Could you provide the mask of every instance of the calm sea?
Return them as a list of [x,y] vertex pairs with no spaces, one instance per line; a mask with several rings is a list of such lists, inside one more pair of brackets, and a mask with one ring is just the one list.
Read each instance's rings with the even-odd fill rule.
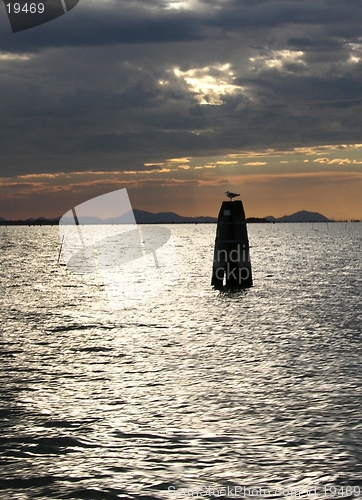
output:
[[110,311],[103,283],[97,275],[75,275],[58,263],[59,237],[57,227],[0,227],[1,270],[0,499],[166,499],[199,497],[222,498],[354,498],[362,491],[362,223],[332,223],[324,224],[249,224],[254,287],[242,292],[224,293],[210,287],[215,225],[170,225],[178,258],[178,284],[154,298],[125,310]]

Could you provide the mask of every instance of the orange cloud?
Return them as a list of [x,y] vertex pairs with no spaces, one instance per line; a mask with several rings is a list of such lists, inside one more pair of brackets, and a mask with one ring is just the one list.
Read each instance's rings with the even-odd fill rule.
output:
[[242,165],[247,166],[262,166],[267,164],[267,162],[247,162],[249,163],[245,163]]

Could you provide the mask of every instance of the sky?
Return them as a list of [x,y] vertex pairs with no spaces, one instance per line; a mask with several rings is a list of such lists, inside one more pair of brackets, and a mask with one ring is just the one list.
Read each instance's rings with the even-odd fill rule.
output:
[[216,216],[228,190],[240,193],[247,216],[287,215],[302,209],[319,212],[333,219],[362,219],[362,3],[355,0],[192,0],[179,1],[81,0],[73,10],[49,23],[13,35],[3,4],[0,11],[0,216],[9,219],[45,216],[58,217],[85,200],[118,189],[127,188],[133,208],[154,212],[173,211],[186,216]]

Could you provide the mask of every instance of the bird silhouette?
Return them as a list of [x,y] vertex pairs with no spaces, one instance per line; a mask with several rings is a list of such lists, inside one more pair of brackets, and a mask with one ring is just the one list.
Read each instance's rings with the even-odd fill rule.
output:
[[229,191],[226,191],[225,193],[228,198],[229,198],[232,202],[233,198],[240,196],[240,194],[233,193]]

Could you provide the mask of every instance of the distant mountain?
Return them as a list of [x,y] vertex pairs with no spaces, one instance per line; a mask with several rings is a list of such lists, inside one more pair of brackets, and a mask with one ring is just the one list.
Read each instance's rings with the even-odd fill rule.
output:
[[39,217],[36,219],[26,219],[29,220],[43,221],[50,222],[54,222],[59,221],[60,217],[52,218]]
[[[135,209],[132,212],[128,212],[118,217],[114,217],[103,219],[93,216],[79,216],[79,224],[128,224],[134,222],[133,215],[137,224],[181,223],[213,223],[217,222],[217,218],[204,216],[194,217],[184,217],[172,212],[153,213],[141,210]],[[60,217],[49,219],[42,217],[36,219],[32,218],[29,218],[25,220],[9,221],[0,217],[0,224],[8,223],[14,225],[41,225],[58,224]],[[62,224],[74,224],[74,217],[62,217]]]
[[[184,217],[172,212],[161,212],[156,214],[138,209],[134,209],[133,214],[137,224],[143,224],[174,223],[206,223],[217,222],[217,218],[200,216],[198,217]],[[131,212],[127,212],[121,216],[104,219],[91,216],[80,216],[79,219],[80,224],[125,224],[133,222],[133,217]],[[69,224],[73,224],[74,222],[72,218],[63,218],[61,223]]]
[[[125,222],[121,220],[121,217],[117,218],[110,218],[105,220],[92,216],[79,216],[78,220],[80,224],[105,224],[123,223]],[[74,218],[72,217],[64,217],[64,216],[58,219],[58,220],[62,219],[62,224],[65,225],[69,225],[67,224],[73,225],[74,223]]]
[[194,217],[184,217],[172,212],[162,212],[154,214],[150,212],[134,209],[133,212],[137,223],[141,224],[144,223],[202,223],[206,223],[217,222],[217,218],[204,216]]
[[310,212],[303,210],[290,215],[288,215],[278,218],[271,216],[264,217],[265,219],[271,222],[328,222],[331,220],[319,213],[315,212]]
[[[133,212],[128,212],[118,217],[112,217],[104,220],[93,216],[87,216],[79,217],[80,224],[125,224],[133,222],[133,214],[137,224],[184,223],[216,223],[218,218],[205,216],[193,217],[187,217],[181,216],[173,212],[167,212],[153,213],[137,209],[134,209]],[[274,222],[327,222],[330,220],[320,213],[304,211],[300,211],[290,215],[277,218],[270,216],[263,218],[247,218],[247,222],[251,223]],[[0,216],[0,221],[1,225],[7,224],[20,225],[49,225],[58,224],[60,217],[54,218],[50,218],[40,217],[36,219],[31,218],[21,221],[8,221]],[[63,217],[62,223],[67,224],[74,224],[74,217],[66,218]]]

